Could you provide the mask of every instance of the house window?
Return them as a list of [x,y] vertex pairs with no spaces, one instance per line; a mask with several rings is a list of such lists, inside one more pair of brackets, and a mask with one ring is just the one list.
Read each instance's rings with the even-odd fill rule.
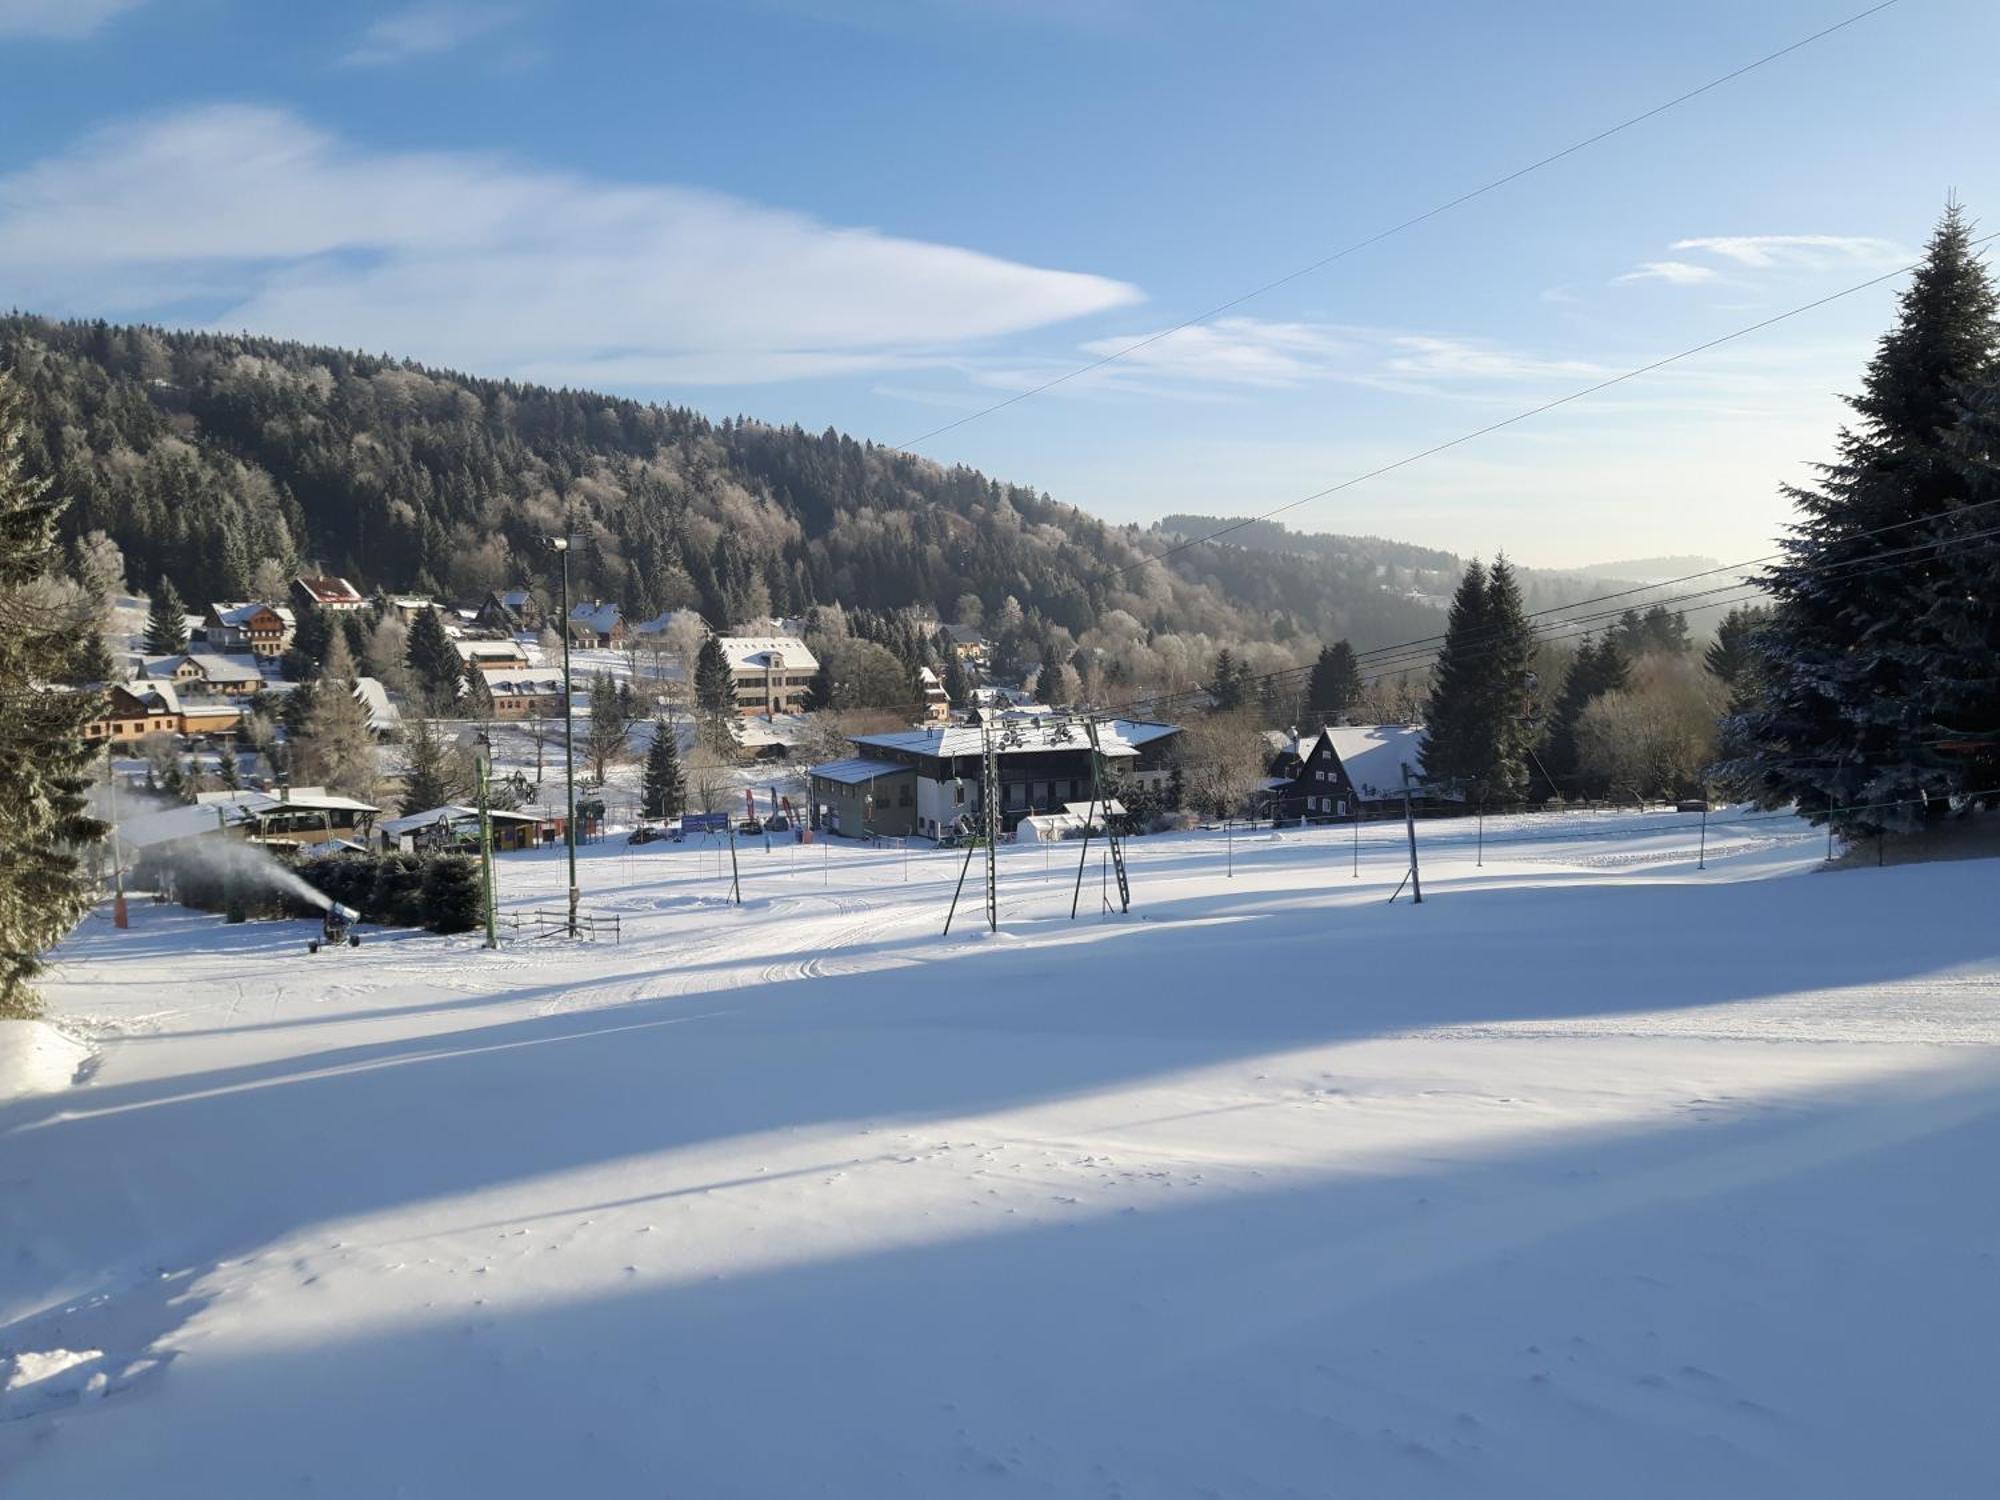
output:
[[1347,813],[1347,803],[1345,798],[1338,800],[1337,809],[1337,814],[1344,817]]
[[913,787],[908,783],[901,783],[898,788],[898,807],[908,808],[912,805],[913,797]]

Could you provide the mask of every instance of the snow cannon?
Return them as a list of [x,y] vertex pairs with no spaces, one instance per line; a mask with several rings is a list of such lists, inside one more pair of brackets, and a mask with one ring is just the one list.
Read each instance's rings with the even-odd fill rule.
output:
[[339,903],[332,903],[327,907],[322,923],[322,937],[308,942],[308,954],[316,954],[322,946],[341,947],[358,947],[361,939],[351,929],[361,918],[361,913]]

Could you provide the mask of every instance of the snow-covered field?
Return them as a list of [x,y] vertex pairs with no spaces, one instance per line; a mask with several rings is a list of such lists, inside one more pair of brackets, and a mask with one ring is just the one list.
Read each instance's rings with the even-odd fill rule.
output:
[[[304,924],[247,925],[139,904],[127,933],[94,916],[66,948],[51,992],[56,1019],[95,1049],[64,1087],[40,1051],[0,1121],[0,1494],[28,1497],[219,1496],[1974,1496],[2000,1490],[1992,1351],[1999,1346],[2000,861],[1818,872],[1823,839],[1788,821],[1712,825],[1707,870],[1695,869],[1691,818],[1624,816],[1488,825],[1483,860],[1467,825],[1425,828],[1425,905],[1384,904],[1403,869],[1396,826],[1367,829],[1356,878],[1348,832],[1172,836],[1132,844],[1133,914],[1104,918],[1094,849],[1078,921],[1068,919],[1076,845],[1002,851],[1002,935],[986,937],[976,889],[942,939],[957,854],[745,843],[742,907],[727,905],[727,855],[706,847],[596,845],[584,854],[585,909],[622,916],[618,946],[375,933],[357,950],[306,957]],[[509,906],[554,905],[564,884],[559,852],[502,860]]]

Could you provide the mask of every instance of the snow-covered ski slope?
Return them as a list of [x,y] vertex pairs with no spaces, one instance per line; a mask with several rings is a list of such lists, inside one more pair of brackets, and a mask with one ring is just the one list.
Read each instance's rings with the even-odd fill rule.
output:
[[[1348,832],[1169,836],[1132,844],[1133,915],[1101,918],[1096,850],[1072,924],[1073,844],[1002,851],[1002,935],[984,937],[975,874],[951,939],[939,937],[958,854],[744,843],[744,906],[726,905],[728,858],[713,848],[601,845],[584,853],[585,907],[624,918],[620,946],[376,933],[360,949],[306,957],[306,924],[242,926],[141,904],[127,933],[94,916],[62,953],[54,1014],[97,1049],[73,1085],[0,1101],[0,1492],[33,1497],[234,1496],[1976,1496],[2000,1490],[1992,1423],[2000,1329],[2000,861],[1819,872],[1823,837],[1785,820],[1712,825],[1707,870],[1696,870],[1690,817],[1488,824],[1482,868],[1469,824],[1425,828],[1425,905],[1384,904],[1402,871],[1399,827],[1367,829],[1357,879]],[[503,860],[508,905],[555,905],[565,884],[559,855]]]

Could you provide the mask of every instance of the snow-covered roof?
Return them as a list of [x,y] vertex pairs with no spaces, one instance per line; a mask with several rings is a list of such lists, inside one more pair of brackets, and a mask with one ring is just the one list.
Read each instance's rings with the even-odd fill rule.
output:
[[819,661],[799,638],[792,636],[717,636],[717,643],[733,671],[759,671],[778,667],[789,672],[816,672]]
[[181,713],[181,704],[177,688],[171,680],[140,679],[117,686],[151,712],[177,714]]
[[526,660],[526,651],[519,643],[512,640],[472,640],[460,639],[453,644],[461,659],[467,662],[474,662],[483,657],[512,662]]
[[600,634],[611,634],[618,626],[622,617],[620,607],[615,603],[594,601],[573,605],[569,617],[572,624],[581,626]]
[[1420,760],[1426,732],[1423,725],[1332,726],[1301,739],[1299,751],[1302,758],[1310,755],[1318,738],[1327,738],[1357,792],[1364,797],[1378,797],[1400,792],[1403,785],[1401,767],[1408,762],[1414,776],[1420,775]]
[[369,727],[379,732],[394,728],[400,724],[400,712],[390,700],[385,686],[379,679],[364,676],[355,679],[353,692],[367,712]]
[[516,668],[483,668],[481,673],[490,692],[497,696],[529,697],[538,696],[559,696],[563,690],[563,676],[560,670],[551,671]]
[[160,656],[141,657],[141,671],[150,678],[156,673],[170,675],[184,662],[191,663],[204,680],[210,682],[231,682],[262,681],[263,675],[254,658],[215,653],[184,652]]
[[293,787],[287,796],[256,790],[228,790],[197,793],[199,805],[236,807],[252,815],[288,808],[316,811],[327,810],[378,811],[375,805],[341,795],[329,793],[321,786]]
[[[394,837],[443,824],[448,826],[466,822],[476,825],[480,816],[477,808],[460,805],[447,805],[381,821],[377,826],[381,832]],[[533,823],[540,820],[534,814],[489,808],[487,816],[493,822]]]
[[1120,800],[1114,797],[1104,804],[1094,804],[1087,801],[1067,802],[1062,805],[1066,813],[1080,820],[1094,817],[1105,812],[1115,816],[1124,816],[1127,810]]
[[[988,726],[1002,754],[1017,754],[1069,751],[1087,747],[1088,740],[1082,725],[1065,717],[1026,717],[997,720]],[[851,737],[851,742],[858,747],[875,747],[940,758],[982,754],[982,731],[980,726],[942,725],[921,729]],[[1121,758],[1135,754],[1141,747],[1179,732],[1177,725],[1119,719],[1101,722],[1099,730],[1100,745],[1106,757]]]
[[912,771],[911,767],[905,764],[862,757],[852,757],[812,766],[810,776],[848,785],[860,784],[880,777]]
[[353,584],[343,577],[301,575],[293,581],[312,602],[319,605],[358,606],[366,601]]
[[213,602],[208,606],[216,621],[223,626],[242,626],[258,615],[267,612],[275,616],[288,628],[295,625],[295,616],[290,607],[266,604],[259,601]]

